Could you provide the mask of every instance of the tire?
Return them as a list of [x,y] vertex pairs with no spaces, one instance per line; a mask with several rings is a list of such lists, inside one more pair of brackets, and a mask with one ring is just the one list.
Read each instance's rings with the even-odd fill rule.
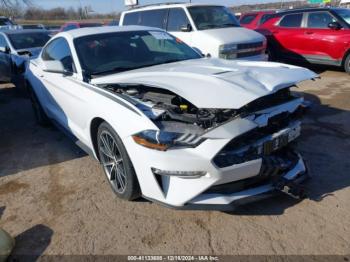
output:
[[43,109],[32,87],[27,83],[27,87],[28,93],[32,106],[37,123],[42,126],[46,127],[50,125],[51,124],[50,120]]
[[99,157],[102,167],[107,179],[115,194],[120,198],[126,200],[133,200],[139,198],[141,194],[139,184],[132,163],[120,138],[110,125],[104,121],[98,128],[97,137],[97,148]]
[[349,75],[350,73],[350,52],[346,57],[344,61],[344,67],[345,73],[346,71]]

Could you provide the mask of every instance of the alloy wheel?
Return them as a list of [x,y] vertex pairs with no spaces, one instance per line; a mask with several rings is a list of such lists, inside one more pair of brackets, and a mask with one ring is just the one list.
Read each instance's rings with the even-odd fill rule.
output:
[[114,138],[108,131],[104,130],[104,131],[100,133],[99,140],[100,140],[99,147],[101,159],[102,164],[109,181],[113,187],[117,192],[121,194],[125,192],[126,188],[126,184],[127,182],[125,169],[123,159],[119,149],[116,142]]

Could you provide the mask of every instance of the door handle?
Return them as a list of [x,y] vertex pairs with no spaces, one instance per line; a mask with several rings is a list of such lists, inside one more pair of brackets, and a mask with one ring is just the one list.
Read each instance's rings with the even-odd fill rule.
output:
[[311,31],[310,31],[306,31],[305,34],[307,35],[311,35],[315,33]]
[[43,78],[45,76],[42,74],[40,74],[39,77]]

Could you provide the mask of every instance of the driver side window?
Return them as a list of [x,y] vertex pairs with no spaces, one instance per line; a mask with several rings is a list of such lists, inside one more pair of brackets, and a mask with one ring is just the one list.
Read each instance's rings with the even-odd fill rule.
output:
[[42,54],[42,59],[45,61],[52,61],[56,60],[60,61],[63,65],[65,70],[69,72],[75,72],[74,68],[75,69],[72,57],[69,46],[67,42],[64,38],[59,38],[54,40],[45,47]]

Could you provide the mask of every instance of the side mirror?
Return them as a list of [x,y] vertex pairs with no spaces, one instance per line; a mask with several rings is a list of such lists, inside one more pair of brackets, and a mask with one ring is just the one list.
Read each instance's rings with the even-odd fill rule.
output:
[[192,30],[192,26],[189,24],[182,26],[181,29],[182,32],[191,32]]
[[337,22],[332,22],[328,24],[328,27],[333,30],[339,30],[343,27]]
[[3,47],[0,47],[0,52],[7,54],[9,54],[11,51],[9,47],[7,46]]
[[61,61],[55,60],[51,61],[44,61],[43,66],[43,71],[53,73],[62,74],[68,76],[68,75],[72,75],[72,72],[67,71],[64,67]]

